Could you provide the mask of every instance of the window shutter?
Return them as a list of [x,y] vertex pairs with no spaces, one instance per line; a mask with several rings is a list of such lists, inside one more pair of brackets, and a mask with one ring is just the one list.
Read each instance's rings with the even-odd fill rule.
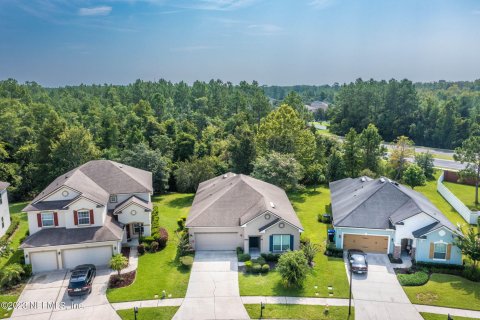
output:
[[450,244],[447,245],[446,254],[446,260],[450,260],[451,256],[451,251],[452,245]]
[[58,226],[58,216],[57,212],[55,212],[53,213],[54,217],[54,226]]
[[269,238],[269,251],[272,252],[273,250],[273,235],[270,235]]
[[74,212],[74,225],[78,225],[78,215],[76,209]]
[[434,255],[434,243],[432,242],[430,243],[430,247],[429,258],[432,259],[433,259]]
[[90,209],[90,224],[94,224],[94,213],[93,209]]
[[294,236],[292,235],[290,235],[290,250],[293,251],[294,249]]
[[42,220],[41,213],[37,213],[37,223],[39,228],[43,227],[42,226]]

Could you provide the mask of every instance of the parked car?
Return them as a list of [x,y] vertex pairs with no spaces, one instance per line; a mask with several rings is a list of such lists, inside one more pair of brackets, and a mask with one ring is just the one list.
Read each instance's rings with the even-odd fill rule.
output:
[[349,251],[348,249],[348,259],[350,267],[352,272],[359,273],[367,273],[368,271],[368,265],[367,256],[363,251],[359,250],[350,249]]
[[68,296],[77,296],[91,293],[92,289],[93,281],[96,275],[96,267],[91,264],[87,264],[83,265],[76,266],[72,272],[67,289]]

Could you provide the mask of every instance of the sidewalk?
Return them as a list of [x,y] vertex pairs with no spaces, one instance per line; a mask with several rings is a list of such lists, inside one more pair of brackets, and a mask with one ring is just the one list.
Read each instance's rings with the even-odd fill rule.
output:
[[442,314],[446,315],[449,314],[453,316],[459,316],[463,317],[476,318],[480,319],[480,311],[477,311],[461,309],[443,307],[424,305],[414,305],[417,310],[417,311],[438,314]]
[[[277,296],[242,296],[241,299],[244,304],[259,304],[262,302],[266,304],[290,304],[313,305],[318,305],[341,306],[348,306],[349,302],[349,299],[327,298],[291,297]],[[352,306],[354,306],[354,302],[352,298]]]
[[121,272],[121,274],[125,274],[132,271],[136,270],[138,266],[138,254],[137,247],[133,246],[131,248],[130,246],[129,260],[127,268],[123,269]]

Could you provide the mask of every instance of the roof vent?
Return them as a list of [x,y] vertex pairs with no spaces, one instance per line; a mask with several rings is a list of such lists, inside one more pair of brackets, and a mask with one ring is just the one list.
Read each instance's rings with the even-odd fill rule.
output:
[[366,182],[366,178],[365,177],[361,177],[361,182]]
[[270,202],[270,206],[273,208],[275,208],[275,204],[272,202]]
[[122,166],[120,163],[119,168],[123,168],[123,164]]
[[380,181],[381,183],[385,183],[386,180],[384,178],[380,178]]
[[223,179],[227,178],[228,176],[229,175],[225,174],[223,175]]

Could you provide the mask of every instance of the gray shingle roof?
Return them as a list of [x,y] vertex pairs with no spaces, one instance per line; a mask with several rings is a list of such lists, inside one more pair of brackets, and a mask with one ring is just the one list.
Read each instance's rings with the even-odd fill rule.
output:
[[5,189],[9,186],[11,185],[9,183],[0,181],[0,191],[6,190]]
[[[110,194],[120,194],[153,192],[152,181],[152,173],[150,172],[135,168],[109,160],[94,160],[86,163],[58,177],[39,194],[23,211],[35,211],[39,209],[35,208],[41,203],[43,198],[63,186],[65,186],[80,192],[82,196],[100,204],[106,204]],[[50,209],[62,209],[63,207],[54,207]]]
[[431,224],[421,228],[417,230],[412,232],[412,235],[416,238],[418,238],[433,230],[440,228],[443,225],[439,222],[435,222]]
[[152,204],[151,202],[147,202],[135,196],[132,196],[117,205],[113,212],[114,214],[121,213],[121,212],[124,208],[132,203],[144,208],[148,210],[152,210]]
[[275,219],[269,223],[265,225],[260,228],[259,227],[259,232],[261,232],[276,224],[276,223],[280,221],[280,220],[281,219],[277,218]]
[[430,201],[421,194],[403,185],[393,182],[386,178],[382,178],[373,180],[367,177],[361,177],[354,179],[350,178],[344,179],[330,183],[332,206],[333,224],[338,227],[354,227],[378,229],[389,229],[392,225],[422,212],[429,215],[451,230],[457,229]]
[[276,186],[242,174],[237,175],[232,173],[227,174],[211,179],[200,184],[196,194],[188,217],[186,223],[186,227],[230,227],[243,225],[264,212],[269,211],[280,218],[301,229],[303,228],[284,190]]
[[122,239],[123,235],[123,228],[121,224],[112,219],[111,215],[107,215],[104,226],[98,227],[66,228],[49,228],[43,229],[26,238],[20,247],[23,248],[28,248],[50,246],[55,246],[73,244],[77,244],[110,241],[118,241]]

